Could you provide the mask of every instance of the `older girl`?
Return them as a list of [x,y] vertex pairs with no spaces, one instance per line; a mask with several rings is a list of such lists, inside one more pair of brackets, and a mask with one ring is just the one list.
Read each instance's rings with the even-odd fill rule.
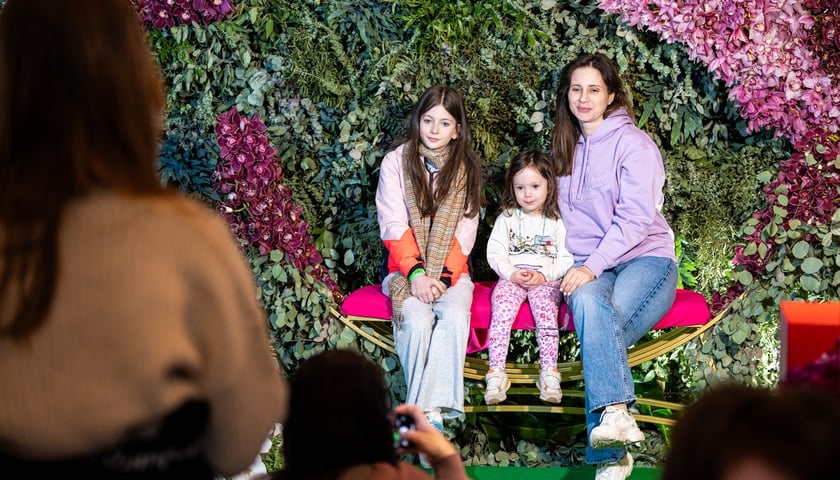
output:
[[392,299],[395,344],[407,383],[406,402],[422,407],[431,423],[440,431],[443,427],[443,417],[459,417],[464,410],[463,369],[468,337],[473,286],[468,269],[468,258],[476,238],[479,211],[482,203],[480,161],[470,146],[471,138],[462,95],[455,88],[436,86],[426,90],[414,107],[409,118],[407,140],[385,156],[381,165],[376,201],[381,237],[388,252],[388,274],[383,283],[383,292]]

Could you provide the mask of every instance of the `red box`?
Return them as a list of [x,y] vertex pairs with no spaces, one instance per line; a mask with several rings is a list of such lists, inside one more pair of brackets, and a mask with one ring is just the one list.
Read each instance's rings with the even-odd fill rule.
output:
[[783,380],[789,370],[802,367],[812,362],[833,348],[840,337],[840,301],[825,302],[783,301],[780,305],[780,317],[781,321],[780,336],[781,349],[780,370],[780,375]]

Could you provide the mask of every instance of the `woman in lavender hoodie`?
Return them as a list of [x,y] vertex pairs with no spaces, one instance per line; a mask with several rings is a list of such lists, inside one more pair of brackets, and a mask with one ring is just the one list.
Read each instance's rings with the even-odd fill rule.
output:
[[552,136],[552,147],[558,175],[560,211],[567,228],[566,245],[576,262],[560,284],[571,310],[580,342],[586,389],[587,427],[589,438],[586,462],[599,465],[595,479],[625,479],[631,474],[633,461],[625,446],[645,439],[628,410],[636,401],[626,350],[653,327],[670,308],[675,297],[677,274],[672,231],[661,212],[663,202],[664,168],[658,147],[635,123],[631,104],[614,63],[604,54],[582,54],[563,69],[558,87],[556,121]]

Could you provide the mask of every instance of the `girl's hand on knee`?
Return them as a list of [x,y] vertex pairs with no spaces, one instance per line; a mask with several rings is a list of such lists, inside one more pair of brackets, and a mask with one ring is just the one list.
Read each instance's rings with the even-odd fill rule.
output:
[[511,275],[509,280],[510,282],[524,287],[529,280],[530,276],[530,270],[523,269],[519,269],[514,271]]
[[530,271],[527,282],[523,286],[528,290],[530,290],[537,287],[546,281],[544,274],[538,271]]
[[412,295],[416,297],[424,303],[430,303],[440,298],[446,290],[446,286],[440,280],[432,278],[426,275],[419,275],[411,281],[410,287]]

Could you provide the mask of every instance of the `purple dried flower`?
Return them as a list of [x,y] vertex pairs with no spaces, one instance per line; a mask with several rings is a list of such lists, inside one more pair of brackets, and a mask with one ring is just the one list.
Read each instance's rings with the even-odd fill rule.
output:
[[[836,47],[832,55],[822,55],[813,45],[834,44],[836,26],[840,20],[840,8],[833,4],[829,9],[829,0],[808,2],[805,6],[792,0],[751,1],[731,0],[700,1],[696,0],[652,0],[645,3],[645,8],[639,8],[639,2],[628,0],[601,0],[600,7],[607,11],[620,14],[629,24],[643,27],[660,34],[667,42],[678,41],[685,44],[689,57],[704,62],[713,74],[733,88],[733,96],[742,107],[741,111],[751,132],[772,127],[778,135],[788,137],[795,143],[800,141],[806,131],[825,130],[820,139],[838,131],[837,118],[832,112],[840,110],[840,103],[834,101],[834,94],[840,91],[839,87],[831,85],[830,78],[839,70],[826,68],[825,60],[838,58]],[[807,103],[802,96],[816,85],[828,90],[825,94],[826,101],[817,104]],[[783,101],[763,102],[767,97],[780,95]],[[814,15],[805,9],[823,8],[821,15]],[[831,28],[829,41],[825,42],[825,30]],[[738,86],[745,87],[745,91],[735,91]]]
[[148,27],[159,29],[167,28],[182,24],[187,24],[195,21],[204,24],[222,20],[235,11],[234,7],[228,0],[132,0],[141,18]]
[[331,279],[328,270],[322,266],[323,259],[315,247],[309,234],[310,227],[303,218],[303,208],[292,201],[290,191],[282,183],[283,173],[275,158],[276,150],[271,145],[266,135],[267,128],[259,115],[244,117],[234,107],[217,115],[218,123],[215,130],[221,158],[213,175],[216,190],[225,196],[218,209],[231,225],[231,231],[249,247],[256,248],[262,256],[274,250],[283,251],[294,266],[300,269],[312,268],[313,275],[323,283],[336,295],[342,295],[337,283]]

